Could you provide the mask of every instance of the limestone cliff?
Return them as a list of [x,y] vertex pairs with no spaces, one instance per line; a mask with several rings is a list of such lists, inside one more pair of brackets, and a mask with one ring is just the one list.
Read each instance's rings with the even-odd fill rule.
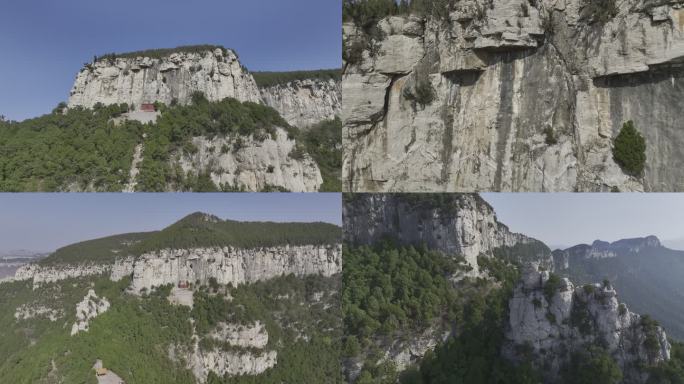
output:
[[327,80],[315,79],[304,79],[289,82],[285,84],[278,84],[260,88],[261,96],[264,103],[278,111],[289,124],[301,128],[306,128],[325,120],[331,120],[341,115],[341,83],[332,79]]
[[68,104],[70,108],[80,106],[91,108],[98,102],[105,105],[125,103],[137,107],[144,103],[162,102],[168,105],[175,101],[181,104],[189,104],[193,92],[202,92],[209,101],[218,101],[228,97],[244,101],[260,102],[259,90],[251,74],[241,65],[235,52],[228,49],[216,48],[195,52],[185,52],[181,49],[177,52],[171,52],[160,57],[152,57],[141,52],[139,56],[105,57],[86,65],[78,74],[71,92]]
[[618,302],[616,290],[611,286],[595,284],[575,287],[568,279],[558,279],[551,283],[549,272],[540,272],[532,265],[524,271],[522,280],[515,289],[513,296],[509,302],[509,319],[506,331],[506,343],[502,354],[515,361],[522,359],[520,349],[527,349],[534,363],[545,376],[545,382],[555,382],[562,367],[569,363],[571,356],[575,353],[584,351],[588,345],[601,345],[615,360],[623,372],[623,383],[644,383],[649,379],[646,368],[670,359],[670,345],[662,328],[651,322],[648,318],[629,311],[626,305]]
[[220,189],[227,188],[233,190],[261,191],[273,186],[294,192],[316,192],[323,182],[319,167],[309,154],[295,155],[297,144],[283,129],[278,128],[274,138],[268,138],[262,141],[251,137],[193,137],[192,142],[197,151],[191,155],[180,150],[173,156],[170,163],[179,165],[183,172],[208,172],[215,185]]
[[[390,16],[365,29],[348,22],[343,27],[345,58],[342,84],[345,156],[343,170],[346,191],[605,191],[613,189],[624,191],[683,191],[684,157],[679,119],[679,101],[684,93],[681,59],[684,54],[684,16],[683,1],[617,0],[615,12],[601,13],[586,0],[493,0],[486,2],[468,0],[456,2],[443,17]],[[647,142],[645,175],[636,177],[628,175],[613,161],[612,148],[614,138],[627,120],[632,120]]]
[[268,333],[260,321],[253,324],[244,325],[220,323],[217,329],[210,333],[207,338],[219,344],[209,349],[202,349],[199,335],[193,334],[193,344],[190,349],[178,346],[171,346],[170,355],[180,355],[185,359],[188,368],[192,371],[198,382],[203,383],[207,381],[208,374],[212,372],[220,377],[246,375],[257,375],[277,365],[277,351],[267,349],[268,339]]
[[285,246],[246,249],[230,247],[212,248],[166,249],[144,254],[138,257],[130,256],[117,258],[113,264],[78,264],[48,265],[30,264],[23,267],[16,273],[15,280],[32,280],[34,287],[47,283],[73,278],[103,274],[108,274],[111,280],[118,281],[125,277],[132,276],[131,289],[137,292],[144,288],[149,290],[154,287],[169,284],[177,285],[180,281],[207,284],[210,278],[215,278],[219,284],[229,284],[236,285],[261,281],[287,274],[293,274],[297,276],[316,275],[331,276],[341,272],[341,245],[321,246]]
[[67,279],[104,274],[110,272],[110,266],[105,264],[95,264],[89,263],[73,264],[44,265],[33,263],[20,267],[16,272],[13,280],[20,281],[31,280],[35,289],[42,284],[55,282]]
[[478,275],[477,257],[481,255],[492,256],[496,250],[525,244],[530,245],[539,245],[538,251],[526,256],[540,262],[552,269],[551,254],[547,247],[536,240],[520,234],[511,232],[506,226],[498,221],[492,207],[479,196],[474,194],[432,195],[370,194],[345,195],[343,214],[345,241],[360,245],[376,243],[388,236],[405,245],[419,245],[424,244],[429,248],[440,251],[448,255],[463,256],[473,269],[473,274]]
[[207,284],[210,278],[215,278],[218,283],[223,285],[232,284],[233,286],[265,280],[283,275],[292,274],[299,276],[315,274],[330,276],[341,272],[341,246],[290,246],[244,249],[228,247],[220,248],[206,248],[171,250],[167,249],[141,255],[133,264],[133,279],[131,287],[134,292],[167,284],[177,284],[182,281],[194,283]]

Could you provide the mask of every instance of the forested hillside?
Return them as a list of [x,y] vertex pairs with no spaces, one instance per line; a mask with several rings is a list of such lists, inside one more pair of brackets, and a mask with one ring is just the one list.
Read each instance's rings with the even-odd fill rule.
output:
[[[200,93],[193,95],[191,106],[156,105],[162,113],[155,123],[144,124],[121,117],[130,110],[128,105],[97,106],[93,109],[72,108],[67,110],[62,104],[50,114],[20,122],[0,121],[0,191],[121,191],[131,180],[131,171],[136,145],[141,145],[141,158],[135,189],[141,191],[198,191],[241,190],[240,185],[218,185],[211,179],[210,172],[223,172],[216,165],[208,164],[205,168],[181,169],[179,157],[192,157],[199,150],[192,141],[193,137],[225,138],[226,144],[218,148],[211,148],[216,157],[231,153],[239,157],[238,152],[251,140],[262,142],[267,139],[275,139],[276,128],[284,129],[289,139],[297,141],[296,148],[286,157],[298,160],[309,154],[319,166],[323,177],[322,191],[340,190],[341,149],[341,124],[339,120],[323,122],[303,133],[291,126],[272,108],[252,102],[241,102],[230,98],[217,102],[210,102]],[[276,186],[265,186],[264,189],[282,190]],[[271,165],[264,173],[275,171]]]
[[74,109],[64,113],[64,105],[60,105],[51,114],[19,122],[9,122],[0,120],[0,191],[58,191],[81,190],[120,191],[128,179],[135,146],[148,128],[135,121],[129,121],[116,126],[111,120],[129,110],[127,105],[115,105],[88,110]]
[[[115,283],[105,278],[73,279],[35,289],[23,282],[0,285],[0,374],[6,382],[22,384],[46,382],[96,383],[92,367],[96,359],[102,359],[106,367],[119,375],[129,384],[196,383],[196,379],[186,365],[183,357],[169,353],[171,346],[178,349],[191,347],[193,332],[203,338],[220,322],[230,321],[239,324],[249,324],[258,321],[264,324],[269,335],[269,346],[278,352],[277,365],[258,376],[222,377],[210,374],[207,382],[212,384],[275,383],[291,382],[312,383],[341,383],[338,354],[341,331],[337,291],[339,283],[336,279],[313,276],[301,279],[288,276],[238,288],[212,287],[197,287],[194,308],[171,305],[167,299],[171,287],[162,287],[140,298],[126,293],[129,278]],[[91,321],[89,330],[70,337],[69,330],[75,319],[75,307],[89,288],[111,303],[111,308]],[[19,308],[47,308],[54,313],[55,321],[39,314],[29,318],[15,318],[15,310]]]

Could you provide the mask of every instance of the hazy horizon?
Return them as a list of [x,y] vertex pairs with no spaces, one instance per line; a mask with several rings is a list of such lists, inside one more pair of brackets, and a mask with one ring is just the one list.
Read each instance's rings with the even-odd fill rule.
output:
[[341,193],[331,193],[300,194],[294,193],[209,193],[111,194],[107,193],[87,194],[28,194],[5,194],[0,201],[0,253],[19,250],[50,252],[60,247],[78,242],[122,233],[160,230],[193,212],[202,212],[212,214],[224,219],[248,221],[301,222],[326,222],[341,226]]
[[552,248],[557,247],[565,248],[580,244],[590,244],[596,240],[612,242],[622,239],[643,237],[651,235],[657,236],[663,245],[675,249],[684,250],[684,200],[684,195],[675,193],[481,193],[482,197],[493,206],[499,221],[508,226],[512,231],[521,233],[542,241]]
[[0,47],[8,59],[0,61],[0,82],[3,86],[0,96],[0,115],[4,115],[10,120],[22,120],[48,113],[60,102],[67,100],[78,71],[96,55],[200,44],[217,44],[233,49],[239,54],[241,63],[252,71],[284,71],[341,68],[341,1],[299,0],[295,2],[284,2],[280,0],[254,0],[247,2],[226,2],[218,0],[201,0],[193,2],[192,7],[182,0],[119,1],[115,4],[82,0],[67,0],[58,2],[45,0],[26,0],[19,2],[7,2],[0,14]]

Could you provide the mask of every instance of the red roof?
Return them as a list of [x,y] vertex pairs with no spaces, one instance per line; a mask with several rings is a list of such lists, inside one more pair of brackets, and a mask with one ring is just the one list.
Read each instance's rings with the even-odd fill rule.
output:
[[156,111],[154,104],[150,104],[149,103],[145,104],[142,104],[140,108],[141,111],[154,112]]

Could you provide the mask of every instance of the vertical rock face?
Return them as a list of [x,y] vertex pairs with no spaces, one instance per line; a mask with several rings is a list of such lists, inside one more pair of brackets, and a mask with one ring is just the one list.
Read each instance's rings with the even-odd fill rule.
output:
[[[342,174],[348,191],[603,191],[617,188],[622,191],[678,191],[684,189],[684,154],[681,149],[684,139],[677,116],[679,101],[684,95],[684,83],[681,68],[684,51],[684,10],[680,1],[661,3],[638,0],[617,2],[617,15],[604,23],[596,21],[583,0],[552,1],[494,0],[487,6],[475,1],[459,1],[445,19],[394,16],[380,20],[373,36],[349,22],[343,28],[346,61],[342,80],[345,160]],[[612,160],[612,141],[625,122],[631,119],[647,141],[645,175],[636,177],[628,175]],[[419,96],[431,87],[434,97]]]
[[662,328],[652,323],[648,319],[629,311],[625,305],[618,302],[616,292],[611,286],[589,285],[576,287],[566,278],[550,283],[548,272],[541,272],[533,265],[524,271],[522,279],[509,302],[509,320],[506,332],[506,344],[502,353],[514,362],[521,359],[520,348],[531,349],[533,363],[541,369],[547,381],[552,382],[558,379],[560,368],[569,363],[572,353],[583,351],[591,344],[602,345],[618,364],[623,372],[625,383],[645,383],[649,376],[644,374],[643,366],[650,366],[670,359],[670,345]]
[[[477,194],[433,195],[443,197],[445,201],[431,200],[430,195],[372,194],[356,194],[345,198],[343,209],[343,216],[345,240],[357,245],[374,244],[388,236],[405,245],[418,245],[425,244],[428,248],[440,251],[446,254],[463,256],[474,269],[474,274],[478,273],[477,257],[481,255],[492,255],[495,250],[504,247],[513,247],[520,244],[542,244],[536,240],[517,233],[512,233],[505,225],[498,222],[492,207]],[[532,257],[551,268],[552,263],[550,251],[546,250]]]
[[134,292],[168,284],[176,285],[180,282],[185,282],[207,284],[210,278],[215,278],[220,285],[236,285],[260,281],[283,275],[292,274],[299,276],[315,274],[330,276],[341,272],[341,245],[331,246],[288,246],[252,249],[226,248],[206,248],[171,250],[162,250],[141,255],[135,262],[133,268],[133,279],[131,287]]
[[325,120],[331,120],[341,115],[341,83],[331,79],[326,81],[317,79],[295,80],[286,84],[260,88],[262,98],[264,103],[278,111],[289,124],[301,128],[306,128]]
[[234,51],[226,49],[217,48],[203,52],[175,52],[159,58],[141,56],[110,59],[104,58],[87,65],[79,72],[70,94],[68,107],[80,106],[89,108],[100,102],[105,105],[124,103],[138,107],[144,103],[162,102],[168,105],[175,100],[181,104],[189,104],[193,92],[202,92],[209,101],[218,101],[228,97],[244,101],[260,102],[260,94],[254,79],[240,63]]
[[[220,188],[226,186],[232,190],[261,191],[270,187],[279,187],[294,192],[316,192],[323,182],[319,167],[308,153],[299,157],[293,156],[297,143],[282,129],[278,128],[274,137],[261,141],[251,137],[194,137],[192,142],[197,150],[193,155],[180,151],[172,158],[172,163],[177,162],[184,172],[202,170],[208,172],[215,185]],[[237,145],[238,140],[241,144]]]

